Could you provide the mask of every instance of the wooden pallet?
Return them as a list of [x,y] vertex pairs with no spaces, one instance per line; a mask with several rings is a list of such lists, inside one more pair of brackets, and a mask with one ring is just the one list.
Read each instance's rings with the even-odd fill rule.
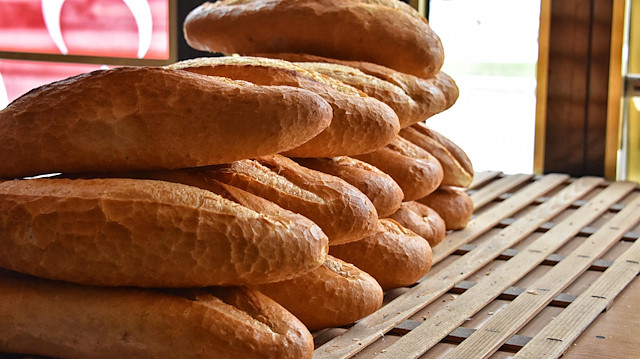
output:
[[444,241],[434,247],[434,265],[429,274],[414,286],[390,291],[385,294],[385,305],[379,310],[348,328],[333,328],[314,332],[316,347],[314,359],[350,358],[482,358],[486,357],[555,358],[561,356],[590,324],[612,303],[614,299],[640,273],[640,187],[636,183],[609,182],[597,177],[571,178],[562,174],[537,175],[505,175],[499,172],[478,172],[469,192],[477,209],[466,229],[450,233]]

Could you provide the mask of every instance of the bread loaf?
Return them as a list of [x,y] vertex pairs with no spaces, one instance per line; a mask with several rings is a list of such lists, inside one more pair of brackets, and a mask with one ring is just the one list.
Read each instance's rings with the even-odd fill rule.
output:
[[412,285],[429,272],[432,264],[433,254],[429,243],[423,238],[403,227],[391,219],[379,219],[377,232],[359,241],[330,247],[330,254],[356,266],[375,278],[384,290]]
[[304,217],[281,209],[275,214],[263,214],[210,192],[186,185],[159,181],[111,178],[82,180],[56,179],[17,180],[0,183],[0,254],[0,267],[40,277],[92,285],[154,287],[197,287],[215,285],[245,285],[285,280],[316,268],[324,262],[328,240],[318,226]]
[[446,235],[446,226],[444,221],[436,211],[425,205],[415,201],[403,202],[401,208],[388,217],[397,222],[404,227],[414,232],[423,238],[427,240],[432,248],[443,240]]
[[447,230],[458,230],[466,227],[473,214],[474,207],[471,197],[461,188],[446,186],[442,186],[432,193],[425,197],[418,200],[418,202],[422,203],[432,208],[442,217],[445,222]]
[[398,184],[401,188],[404,194],[404,201],[412,201],[426,196],[439,187],[443,177],[443,169],[439,162],[431,154],[401,137],[397,137],[392,143],[381,149],[371,153],[355,156],[354,157],[370,164],[378,168],[392,177]]
[[338,327],[350,324],[372,313],[381,307],[383,299],[383,290],[374,278],[353,265],[328,255],[325,263],[317,269],[286,281],[260,285],[253,287],[276,301],[298,318],[310,330],[315,330],[332,327]]
[[388,175],[377,168],[365,162],[346,156],[341,156],[332,158],[299,158],[294,160],[303,166],[311,169],[339,177],[354,186],[368,197],[372,202],[377,212],[379,217],[384,218],[396,212],[400,207],[404,195],[399,185]]
[[0,166],[0,177],[13,178],[49,173],[100,172],[153,169],[170,169],[224,163],[235,160],[285,151],[298,146],[321,132],[331,122],[331,108],[321,97],[308,91],[289,87],[266,87],[240,82],[154,67],[122,67],[108,70],[100,70],[39,87],[20,97],[0,112],[0,152],[4,154]]
[[453,142],[439,133],[429,128],[423,123],[419,123],[403,129],[400,136],[432,154],[439,161],[443,168],[443,172],[444,176],[441,185],[447,186],[468,187],[471,183],[473,179],[474,173],[472,164],[465,152]]
[[147,289],[94,287],[13,275],[0,271],[0,351],[72,359],[155,358],[215,359],[231,358],[311,358],[313,351],[313,338],[303,324],[271,299],[256,291],[235,287],[164,291]]
[[184,30],[186,41],[192,47],[199,50],[229,54],[279,53],[284,52],[311,54],[345,60],[353,60],[373,62],[420,77],[428,77],[438,72],[442,65],[444,56],[441,41],[430,27],[426,19],[408,5],[395,0],[379,1],[355,0],[256,0],[252,1],[234,0],[225,0],[212,3],[205,3],[192,11],[185,19]]
[[392,109],[382,102],[350,86],[316,72],[283,60],[254,57],[229,56],[231,57],[202,58],[183,61],[169,66],[174,69],[180,69],[205,75],[220,76],[267,86],[279,85],[297,87],[311,91],[319,95],[331,105],[333,112],[331,124],[318,135],[301,145],[284,153],[288,155],[302,157],[331,157],[341,155],[352,155],[370,152],[383,147],[396,137],[400,129],[398,117]]
[[[317,223],[329,239],[330,245],[358,240],[372,233],[375,229],[378,216],[374,206],[368,198],[356,188],[340,178],[306,168],[281,155],[271,155],[249,160],[235,161],[230,164],[187,170],[188,174],[178,175],[167,173],[155,173],[154,178],[172,181],[177,181],[207,189],[207,181],[216,180],[241,189],[273,202],[288,210],[302,215]],[[202,177],[209,178],[202,181]]]

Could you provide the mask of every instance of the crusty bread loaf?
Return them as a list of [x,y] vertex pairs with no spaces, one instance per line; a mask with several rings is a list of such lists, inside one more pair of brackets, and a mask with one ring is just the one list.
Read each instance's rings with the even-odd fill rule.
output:
[[275,302],[257,291],[234,287],[163,291],[149,289],[93,287],[15,275],[0,271],[0,351],[70,359],[157,358],[265,358],[311,358],[313,351],[313,338],[301,322]]
[[399,71],[422,77],[428,77],[438,72],[442,65],[444,56],[441,41],[430,27],[427,21],[409,6],[398,1],[330,0],[256,0],[252,1],[236,0],[225,0],[212,3],[205,3],[192,11],[186,18],[184,24],[185,37],[189,45],[199,50],[229,54],[281,53],[286,52],[311,54],[345,60],[358,60],[381,64]]
[[423,238],[403,227],[391,219],[379,219],[377,232],[359,241],[330,247],[330,254],[352,264],[373,276],[385,290],[411,285],[427,274],[431,267],[433,254],[429,243]]
[[350,264],[328,255],[325,263],[317,269],[286,281],[261,285],[253,287],[273,299],[298,318],[310,330],[348,325],[372,313],[381,307],[383,300],[383,290],[375,279],[365,272]]
[[473,214],[474,207],[471,197],[461,188],[449,186],[441,186],[437,190],[425,197],[417,201],[430,207],[434,210],[442,217],[445,222],[447,230],[458,230],[466,227]]
[[304,217],[281,209],[275,214],[263,214],[210,192],[182,184],[145,180],[111,178],[82,180],[56,179],[17,180],[0,183],[0,254],[0,267],[35,276],[92,285],[154,287],[194,287],[214,285],[245,285],[285,280],[318,267],[325,261],[328,240],[319,227]]
[[331,105],[333,112],[331,124],[318,135],[301,145],[285,152],[288,155],[302,157],[331,157],[341,155],[352,155],[370,152],[383,147],[396,137],[400,129],[398,116],[390,107],[375,98],[341,82],[316,72],[283,60],[254,57],[228,56],[227,57],[202,58],[187,60],[171,65],[170,68],[180,69],[205,75],[226,77],[231,79],[247,81],[260,85],[280,85],[297,87],[311,91],[319,95]]
[[435,157],[423,149],[398,136],[394,141],[382,149],[366,154],[353,156],[378,168],[392,177],[398,184],[401,188],[404,194],[404,201],[412,201],[426,196],[439,187],[443,177],[443,171],[442,167]]
[[402,128],[426,119],[429,115],[427,108],[421,106],[417,103],[402,89],[396,85],[381,79],[374,76],[368,75],[359,70],[349,66],[324,62],[299,62],[296,64],[340,81],[362,91],[368,95],[377,99],[383,102],[393,109],[398,116],[400,127]]
[[404,195],[399,185],[387,174],[375,167],[365,162],[346,156],[341,156],[330,158],[299,158],[294,160],[305,167],[339,177],[356,187],[370,199],[375,207],[379,217],[387,217],[399,209],[403,199]]
[[264,56],[282,59],[298,63],[307,62],[323,62],[344,65],[357,69],[364,73],[378,78],[393,84],[404,90],[406,94],[422,107],[425,114],[421,120],[425,120],[430,117],[446,110],[455,104],[459,95],[459,90],[454,80],[447,74],[443,72],[439,72],[428,78],[422,78],[397,71],[379,64],[361,61],[347,61],[324,57],[305,54],[287,53],[272,54],[254,54],[257,56]]
[[285,151],[298,146],[321,132],[331,122],[331,107],[321,97],[308,91],[289,87],[266,87],[240,82],[154,67],[129,68],[123,67],[107,70],[100,70],[39,87],[20,97],[0,112],[0,151],[4,155],[0,165],[0,177],[11,178],[58,172],[102,172],[151,169],[178,168],[223,163],[239,159]]
[[472,164],[465,152],[453,142],[439,133],[429,128],[423,123],[418,123],[410,127],[404,128],[401,132],[401,137],[424,149],[436,157],[442,166],[444,175],[441,185],[447,186],[468,187],[471,183],[473,179],[474,173]]
[[414,201],[403,202],[401,208],[389,217],[397,222],[404,227],[414,232],[427,240],[432,248],[443,240],[446,235],[446,226],[444,221],[436,211],[421,203]]
[[[176,170],[175,172],[187,171],[186,174],[177,175],[169,173],[155,173],[153,178],[180,182],[208,189],[207,181],[216,180],[247,191],[275,203],[284,208],[307,217],[316,223],[328,237],[330,245],[358,240],[372,233],[375,229],[378,216],[374,206],[368,198],[356,188],[340,178],[300,166],[292,160],[280,155],[271,155],[249,160],[234,161],[230,164],[185,170]],[[202,177],[209,178],[202,181]]]

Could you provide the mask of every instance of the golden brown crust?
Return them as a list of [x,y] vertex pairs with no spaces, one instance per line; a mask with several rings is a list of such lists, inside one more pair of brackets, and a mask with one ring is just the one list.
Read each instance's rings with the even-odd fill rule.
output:
[[348,66],[356,69],[368,75],[373,76],[393,84],[404,90],[406,94],[414,100],[422,109],[424,116],[420,121],[425,120],[435,115],[448,109],[455,104],[459,95],[459,90],[454,80],[447,74],[443,72],[439,72],[427,78],[423,78],[400,72],[385,66],[373,63],[361,61],[347,61],[305,54],[285,53],[279,53],[277,54],[254,54],[257,56],[264,56],[282,59],[298,63],[307,62],[324,62],[338,64]]
[[423,238],[403,227],[391,219],[380,219],[378,225],[378,231],[372,235],[356,242],[330,247],[330,254],[347,262],[352,263],[375,278],[385,291],[391,289],[414,284],[431,269],[433,254],[429,243]]
[[444,221],[436,211],[425,205],[415,201],[411,201],[402,203],[401,208],[389,217],[397,222],[404,227],[414,232],[427,240],[432,248],[443,240],[446,235],[446,227]]
[[369,198],[375,207],[379,217],[387,217],[399,209],[404,195],[399,185],[388,175],[377,168],[365,162],[350,157],[342,156],[330,158],[299,158],[294,160],[305,167],[341,178],[357,188]]
[[205,176],[244,190],[271,201],[288,210],[303,215],[318,224],[329,238],[330,245],[356,241],[374,232],[378,216],[374,206],[368,198],[356,188],[340,178],[300,166],[292,160],[280,155],[258,157],[253,160],[236,161],[227,165],[215,166],[193,170],[200,176]]
[[434,210],[442,217],[445,222],[447,230],[458,230],[466,227],[473,214],[474,207],[472,199],[463,189],[449,186],[442,186],[429,195],[417,201],[430,207]]
[[253,287],[276,301],[294,315],[310,330],[341,326],[350,324],[372,313],[381,307],[383,299],[383,290],[374,278],[353,265],[328,255],[325,263],[317,269],[286,281],[261,285]]
[[419,16],[415,10],[381,3],[352,0],[302,0],[294,1],[272,0],[256,0],[252,1],[220,1],[213,3],[206,3],[195,9],[185,19],[184,27],[187,43],[196,49],[229,54],[279,53],[284,52],[311,54],[345,60],[354,60],[378,63],[394,69],[421,77],[428,77],[438,72],[442,65],[444,56],[441,41],[423,17]]
[[443,172],[442,167],[434,156],[403,138],[397,137],[392,143],[381,149],[374,152],[362,155],[354,156],[354,158],[364,161],[376,167],[391,176],[398,184],[401,188],[404,194],[404,201],[410,201],[425,197],[430,193],[437,189],[441,182],[443,177]]
[[429,128],[424,123],[418,123],[410,127],[402,129],[400,136],[427,151],[437,158],[443,168],[444,175],[442,185],[447,186],[454,186],[467,188],[471,183],[473,179],[474,173],[471,162],[466,154],[461,148],[441,134]]
[[180,184],[159,181],[111,178],[86,180],[42,179],[8,181],[0,183],[0,267],[40,277],[92,285],[154,287],[193,287],[215,285],[244,285],[285,280],[318,267],[325,261],[328,240],[318,226],[304,217],[281,209],[275,214],[263,214],[204,190]]
[[212,288],[172,292],[143,289],[92,287],[14,275],[0,272],[0,351],[65,358],[99,359],[104,358],[158,358],[162,357],[181,358],[312,358],[313,340],[308,330],[293,316],[272,300],[257,291],[239,288]]
[[151,67],[122,67],[108,70],[100,70],[43,86],[23,95],[0,112],[0,152],[4,154],[0,166],[0,177],[12,178],[57,172],[104,172],[155,169],[168,169],[224,163],[239,159],[285,151],[298,146],[321,132],[331,122],[331,109],[327,102],[317,95],[305,90],[278,86],[267,87],[253,85],[247,82],[203,76],[182,71]]
[[373,151],[386,145],[396,137],[400,129],[398,117],[390,107],[358,90],[339,81],[316,72],[283,60],[254,57],[231,56],[227,57],[202,58],[183,61],[169,66],[174,69],[180,69],[205,75],[226,77],[236,80],[242,80],[264,86],[289,86],[302,88],[318,94],[331,105],[333,112],[331,124],[319,134],[302,145],[284,152],[288,155],[302,157],[329,157],[341,155],[354,155]]

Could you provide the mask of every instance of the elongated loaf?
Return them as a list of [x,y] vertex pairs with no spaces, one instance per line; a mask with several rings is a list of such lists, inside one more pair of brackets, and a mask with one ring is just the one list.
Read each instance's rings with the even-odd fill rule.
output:
[[307,217],[316,223],[328,237],[331,245],[358,240],[372,233],[375,229],[378,216],[374,206],[368,198],[356,188],[340,178],[303,167],[292,160],[280,155],[271,155],[249,160],[235,161],[226,165],[153,173],[153,178],[179,182],[208,189],[210,188],[208,182],[215,180],[239,188],[273,202],[284,208]]
[[253,287],[276,301],[293,314],[310,330],[348,325],[372,313],[381,307],[383,300],[383,290],[375,279],[365,272],[350,264],[328,255],[325,263],[317,269],[286,281],[261,285]]
[[442,186],[426,197],[416,200],[432,208],[442,217],[445,222],[447,230],[458,230],[466,227],[473,214],[474,209],[473,202],[470,196],[461,188],[449,186]]
[[455,104],[459,95],[459,90],[454,80],[447,74],[441,71],[427,78],[423,78],[400,72],[390,68],[374,63],[362,61],[348,61],[306,54],[288,53],[281,53],[275,54],[256,54],[256,56],[263,56],[283,59],[294,62],[299,64],[307,62],[317,62],[337,64],[346,66],[357,69],[362,72],[393,84],[400,88],[420,106],[425,114],[421,120],[425,120],[438,113],[445,111]]
[[294,148],[320,133],[331,122],[331,107],[321,97],[308,91],[289,87],[268,87],[167,69],[151,67],[132,68],[123,67],[107,70],[100,70],[39,87],[20,97],[0,112],[0,152],[4,154],[0,166],[0,177],[13,178],[56,172],[105,172],[150,169],[168,169],[224,163],[235,160],[284,151]]
[[404,195],[399,185],[387,174],[375,167],[365,162],[346,156],[341,156],[332,158],[299,158],[294,160],[305,167],[339,177],[356,187],[370,199],[375,207],[379,217],[383,218],[392,214],[400,208]]
[[375,1],[359,0],[258,0],[251,1],[234,0],[225,0],[212,3],[205,3],[192,11],[185,20],[184,30],[187,43],[196,49],[227,54],[279,53],[284,52],[311,54],[346,60],[355,60],[372,62],[421,77],[428,77],[438,72],[442,65],[444,56],[441,42],[424,17],[408,5],[396,0]]
[[394,141],[382,149],[366,154],[353,156],[378,168],[392,177],[398,184],[401,188],[404,194],[404,201],[410,201],[425,197],[439,187],[443,177],[443,171],[442,167],[435,157],[426,151],[401,137],[397,137]]
[[330,254],[356,266],[375,278],[381,286],[385,290],[411,285],[427,274],[431,267],[433,256],[432,249],[426,240],[391,219],[379,219],[377,232],[359,241],[330,247]]
[[301,145],[285,152],[286,155],[301,157],[330,157],[342,155],[352,155],[370,152],[383,147],[394,139],[400,130],[400,126],[397,114],[383,102],[341,82],[316,72],[283,60],[254,57],[229,56],[225,57],[203,58],[183,61],[169,66],[174,69],[180,69],[205,75],[220,76],[267,86],[280,85],[297,87],[311,91],[319,95],[331,105],[333,112],[331,124],[318,135]]
[[91,285],[153,287],[197,287],[215,285],[245,285],[285,280],[318,267],[325,261],[328,240],[319,227],[304,217],[281,209],[277,215],[260,213],[208,191],[180,184],[159,181],[111,178],[82,180],[52,179],[17,180],[0,183],[0,262],[0,267],[40,277]]
[[0,272],[0,351],[70,359],[156,358],[217,358],[311,358],[313,350],[313,337],[300,321],[268,297],[254,290],[230,287],[169,291],[164,292],[148,289],[92,287],[10,274]]
[[389,217],[397,222],[404,227],[414,232],[427,240],[432,248],[443,240],[446,235],[446,226],[444,221],[436,211],[421,203],[414,201],[403,202],[401,208]]
[[429,128],[423,123],[419,123],[401,130],[401,137],[409,141],[432,154],[439,161],[443,168],[443,180],[441,185],[445,186],[468,187],[471,183],[473,179],[474,173],[472,164],[465,152],[453,142],[439,133]]

